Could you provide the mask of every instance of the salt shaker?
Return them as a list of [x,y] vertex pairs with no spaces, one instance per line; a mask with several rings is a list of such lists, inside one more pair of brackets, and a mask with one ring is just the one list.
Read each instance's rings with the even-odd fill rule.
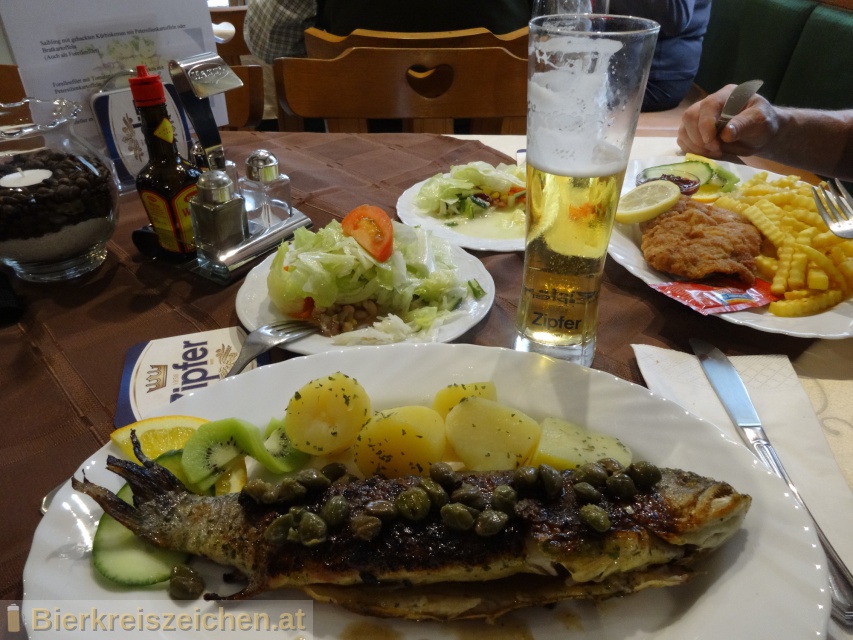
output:
[[267,228],[291,216],[291,185],[289,177],[279,171],[279,164],[275,155],[268,151],[262,149],[251,153],[246,162],[245,177],[239,179],[240,191],[245,199],[249,219]]
[[241,243],[249,236],[248,221],[243,197],[236,193],[234,182],[226,172],[221,170],[212,170],[202,173],[197,182],[197,195],[190,200],[195,242],[198,252],[198,260],[201,267],[216,271],[220,253]]

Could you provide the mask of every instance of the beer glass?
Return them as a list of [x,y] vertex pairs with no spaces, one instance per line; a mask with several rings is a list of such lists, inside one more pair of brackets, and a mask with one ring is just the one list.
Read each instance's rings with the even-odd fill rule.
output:
[[600,287],[607,248],[659,28],[656,22],[639,18],[594,14],[559,14],[534,17],[530,23],[528,82],[527,155],[527,222],[523,282],[518,312],[516,349],[542,353],[590,366],[595,348]]

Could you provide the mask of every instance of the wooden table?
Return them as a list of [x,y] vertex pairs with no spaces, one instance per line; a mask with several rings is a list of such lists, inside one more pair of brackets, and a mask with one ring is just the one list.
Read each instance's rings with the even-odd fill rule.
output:
[[[12,281],[27,309],[17,324],[0,328],[0,413],[5,419],[0,435],[0,491],[4,524],[0,531],[0,598],[21,599],[21,576],[36,525],[42,496],[74,472],[83,459],[106,443],[112,429],[125,355],[135,344],[157,338],[239,325],[233,304],[241,282],[222,287],[165,261],[143,257],[131,243],[131,232],[148,222],[136,193],[122,195],[119,221],[105,264],[93,274],[63,284],[39,285]],[[294,186],[294,204],[319,226],[343,217],[354,206],[371,202],[393,213],[399,194],[412,184],[456,164],[478,159],[492,162],[515,160],[476,140],[412,134],[336,134],[225,132],[222,137],[227,154],[240,165],[250,152],[263,147],[275,153]],[[599,340],[593,367],[637,383],[643,384],[630,344],[639,343],[689,351],[688,337],[700,336],[734,354],[784,353],[795,361],[821,342],[764,333],[702,316],[652,290],[612,260],[607,263],[601,303]],[[465,337],[475,344],[512,348],[523,255],[516,253],[478,253],[496,283],[496,303],[486,318]],[[845,345],[837,357],[837,379],[816,380],[816,386],[837,399],[849,397],[853,351]],[[840,461],[853,481],[853,457]],[[838,428],[850,431],[849,416]],[[273,359],[290,357],[286,352],[277,351]]]

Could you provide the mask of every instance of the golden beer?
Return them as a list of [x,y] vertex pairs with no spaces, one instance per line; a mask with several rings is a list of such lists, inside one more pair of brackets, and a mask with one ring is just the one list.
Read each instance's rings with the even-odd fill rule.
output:
[[590,365],[594,351],[600,286],[606,254],[624,175],[624,169],[608,175],[588,176],[565,176],[546,172],[530,163],[528,158],[527,173],[527,231],[523,282],[518,314],[519,338],[515,348],[549,354]]

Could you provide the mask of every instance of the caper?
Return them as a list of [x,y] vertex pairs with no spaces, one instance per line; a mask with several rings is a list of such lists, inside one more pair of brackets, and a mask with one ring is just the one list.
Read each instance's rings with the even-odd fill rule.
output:
[[338,528],[344,525],[348,521],[350,513],[350,505],[344,496],[338,495],[331,497],[323,506],[320,514],[330,528]]
[[267,491],[273,488],[273,485],[259,479],[252,479],[245,484],[242,490],[242,493],[248,496],[257,502],[263,502],[263,498]]
[[332,482],[324,475],[315,469],[301,469],[296,475],[296,480],[310,491],[321,491],[326,489]]
[[503,512],[509,515],[513,515],[515,511],[515,507],[517,503],[517,492],[509,485],[504,484],[496,486],[493,492],[491,500],[491,508],[495,510]]
[[637,493],[637,489],[631,477],[625,473],[618,473],[609,477],[606,482],[606,489],[609,495],[617,499],[630,499]]
[[326,465],[319,471],[331,482],[336,481],[347,473],[347,467],[343,464],[339,462],[334,462]]
[[631,464],[627,470],[628,475],[633,479],[636,486],[640,488],[647,489],[652,487],[661,481],[662,475],[660,469],[656,466],[646,461],[638,461]]
[[377,517],[364,514],[359,514],[352,518],[350,522],[350,529],[354,536],[362,540],[367,541],[371,540],[379,534],[382,528],[382,521]]
[[307,493],[307,488],[294,477],[287,477],[280,482],[276,489],[276,498],[275,502],[292,502],[303,498]]
[[365,511],[368,515],[376,517],[383,521],[388,521],[396,519],[398,516],[398,511],[396,506],[391,501],[385,500],[375,500],[368,503],[365,507]]
[[539,468],[539,474],[543,489],[546,495],[550,498],[555,498],[561,496],[564,489],[564,485],[561,473],[549,465],[543,464]]
[[190,567],[184,564],[178,564],[172,568],[169,584],[169,593],[172,598],[178,600],[189,600],[196,599],[201,596],[204,591],[204,583],[200,574]]
[[475,532],[482,537],[487,537],[495,535],[504,529],[510,517],[504,512],[491,509],[486,509],[478,515],[475,525]]
[[298,526],[299,523],[304,514],[308,511],[304,506],[291,506],[287,513],[292,516],[293,520],[294,526]]
[[437,482],[429,478],[422,478],[420,486],[425,490],[429,497],[432,504],[439,508],[443,506],[449,502],[448,494],[442,486]]
[[587,482],[579,482],[572,485],[580,502],[585,503],[595,503],[600,502],[603,496],[597,489]]
[[423,488],[419,487],[410,487],[397,496],[394,504],[400,516],[406,520],[414,522],[422,520],[427,517],[431,507],[429,496]]
[[337,479],[333,481],[333,484],[337,486],[344,486],[358,481],[359,479],[358,477],[350,473],[345,473]]
[[265,540],[277,545],[282,544],[288,540],[288,535],[294,524],[294,520],[292,514],[284,514],[275,519],[265,530],[263,536]]
[[521,490],[526,489],[531,489],[535,487],[539,477],[539,469],[532,466],[522,466],[514,471],[512,483],[516,488]]
[[469,483],[464,483],[451,493],[451,501],[464,504],[480,511],[484,510],[487,506],[485,497],[479,488]]
[[603,487],[609,475],[606,469],[601,465],[597,463],[587,463],[582,465],[576,470],[575,476],[576,482],[586,482],[596,487]]
[[597,462],[607,471],[611,474],[613,474],[624,470],[624,465],[616,459],[612,458],[603,458]]
[[445,525],[452,529],[460,531],[468,530],[474,526],[475,518],[467,506],[460,503],[450,503],[443,506],[440,510],[440,515]]
[[452,488],[459,482],[459,474],[448,464],[444,462],[432,463],[430,469],[430,478],[441,485],[446,488]]
[[587,504],[580,508],[579,513],[581,520],[591,528],[596,531],[602,533],[608,531],[611,527],[611,522],[605,510],[597,505],[591,504]]
[[320,544],[326,540],[327,532],[327,526],[323,518],[316,514],[306,511],[300,520],[298,527],[299,540],[303,545],[311,547]]

